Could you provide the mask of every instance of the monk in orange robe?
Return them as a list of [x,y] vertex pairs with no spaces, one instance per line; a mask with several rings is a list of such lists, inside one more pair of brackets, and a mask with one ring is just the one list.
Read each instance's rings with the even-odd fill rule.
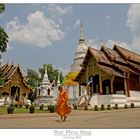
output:
[[59,121],[65,121],[67,117],[67,113],[68,115],[71,111],[71,107],[69,107],[67,103],[68,101],[68,97],[67,90],[65,90],[61,87],[63,86],[59,86],[58,88],[60,92],[58,97],[57,106],[57,111],[56,111],[58,115],[59,115],[61,116],[61,120]]

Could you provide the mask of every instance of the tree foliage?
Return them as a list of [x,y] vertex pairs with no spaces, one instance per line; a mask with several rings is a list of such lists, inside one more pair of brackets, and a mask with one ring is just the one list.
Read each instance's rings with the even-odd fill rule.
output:
[[33,88],[37,87],[40,82],[40,78],[39,75],[35,70],[31,69],[27,69],[27,77],[28,83],[31,87],[31,88],[35,89]]
[[[7,34],[1,26],[0,28],[0,52],[2,53],[6,51],[8,40],[8,35]],[[2,14],[5,10],[5,5],[4,4],[0,4],[0,14]],[[1,54],[0,57],[1,59]]]
[[0,14],[4,12],[5,10],[5,5],[4,4],[0,4]]
[[[5,52],[7,47],[8,39],[8,35],[7,34],[1,26],[0,28],[0,60],[1,58],[1,53]],[[0,70],[0,85],[4,84],[5,81],[4,80],[2,72]],[[4,4],[0,4],[0,14],[2,14],[5,10],[5,5]],[[0,64],[1,66],[1,62]]]

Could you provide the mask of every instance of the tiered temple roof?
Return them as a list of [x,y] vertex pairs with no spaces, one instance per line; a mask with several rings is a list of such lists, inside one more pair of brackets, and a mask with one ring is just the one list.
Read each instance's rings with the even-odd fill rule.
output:
[[[5,83],[2,85],[0,85],[0,88],[2,88],[11,82],[14,83],[14,81],[12,81],[14,78],[12,80],[12,77],[15,77],[16,78],[17,73],[19,73],[20,76],[22,81],[20,81],[20,80],[21,79],[17,79],[15,80],[19,80],[20,82],[20,85],[22,83],[26,88],[30,90],[30,86],[29,88],[27,81],[23,75],[19,66],[19,65],[14,66],[13,64],[6,64],[0,67],[0,72],[1,70]],[[16,86],[21,86],[19,85],[18,85]]]
[[86,71],[86,67],[88,63],[89,57],[92,56],[95,60],[95,62],[98,68],[103,71],[107,74],[116,76],[121,77],[125,77],[129,74],[135,74],[140,75],[140,55],[137,54],[128,50],[117,45],[114,45],[113,49],[108,48],[104,46],[102,46],[100,50],[98,50],[94,48],[89,47],[87,53],[83,62],[81,71],[80,71],[75,80],[75,81],[79,81],[83,73],[84,72]]

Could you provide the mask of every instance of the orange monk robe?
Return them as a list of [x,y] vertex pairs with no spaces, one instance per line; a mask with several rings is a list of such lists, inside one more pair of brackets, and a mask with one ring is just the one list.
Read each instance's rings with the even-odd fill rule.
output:
[[58,98],[57,107],[57,114],[61,115],[62,116],[66,114],[69,114],[71,112],[71,108],[69,107],[67,103],[68,99],[68,95],[66,90],[64,90],[59,94]]

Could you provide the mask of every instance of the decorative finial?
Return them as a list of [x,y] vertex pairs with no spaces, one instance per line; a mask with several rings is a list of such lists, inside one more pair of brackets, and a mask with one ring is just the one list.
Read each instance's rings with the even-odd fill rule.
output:
[[45,72],[47,75],[47,65],[45,65]]
[[58,75],[57,84],[60,84],[60,76],[58,71]]
[[12,65],[14,65],[14,58],[12,61]]

